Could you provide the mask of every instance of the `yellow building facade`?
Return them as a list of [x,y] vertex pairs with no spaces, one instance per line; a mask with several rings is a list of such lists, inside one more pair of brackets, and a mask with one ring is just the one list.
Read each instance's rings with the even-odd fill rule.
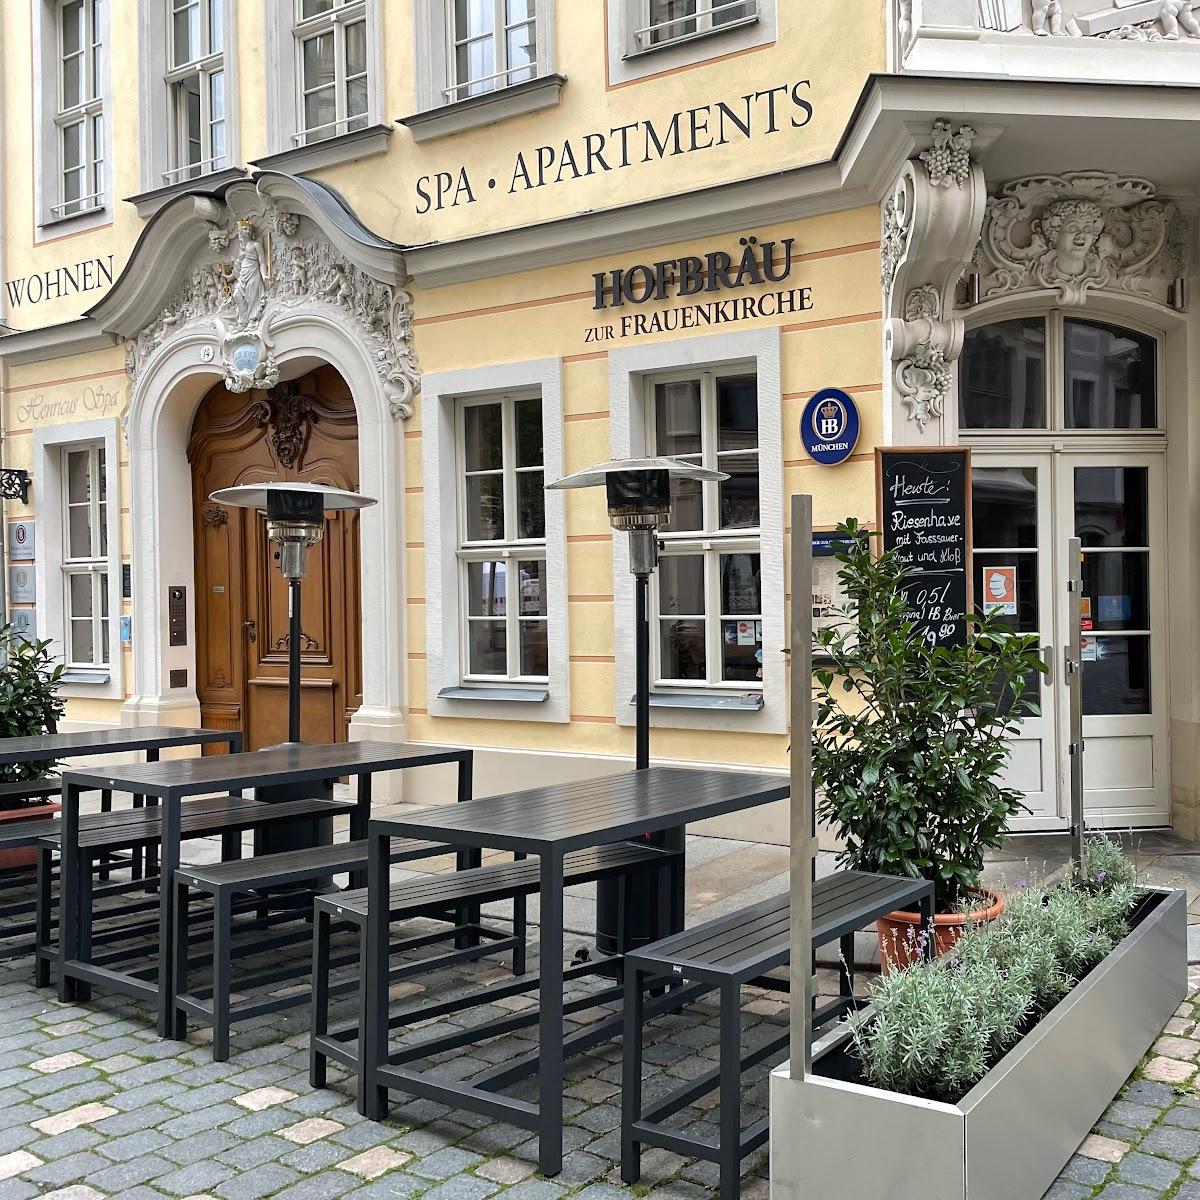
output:
[[[546,482],[607,459],[664,452],[728,471],[730,481],[678,492],[652,604],[655,759],[786,769],[787,496],[811,491],[819,530],[875,514],[875,447],[969,443],[975,460],[975,577],[1001,566],[1015,578],[1012,626],[1041,636],[1053,669],[1064,649],[1063,544],[1077,526],[1091,552],[1085,658],[1087,730],[1099,764],[1087,797],[1097,822],[1193,828],[1200,677],[1186,601],[1197,596],[1193,533],[1193,192],[1200,163],[1175,130],[1200,43],[1151,38],[1157,15],[1115,26],[1080,8],[1075,37],[1041,36],[1019,3],[988,24],[975,3],[750,0],[5,0],[2,124],[3,465],[30,473],[29,499],[4,502],[7,615],[65,659],[69,722],[238,726],[258,746],[284,735],[287,603],[260,523],[207,502],[214,487],[273,478],[353,486],[380,501],[360,517],[334,519],[305,589],[304,734],[312,740],[370,737],[473,745],[480,788],[493,792],[624,768],[633,752],[632,578],[598,492],[546,493]],[[1040,717],[1018,739],[1010,771],[1031,805],[1025,828],[1062,828],[1067,810],[1064,693],[1052,668]],[[843,463],[822,467],[805,451],[801,415],[826,387],[850,397],[862,430]],[[766,813],[737,833],[785,841],[783,813]],[[1086,73],[1091,83],[1044,83],[1048,72]],[[435,774],[410,799],[440,795]]]

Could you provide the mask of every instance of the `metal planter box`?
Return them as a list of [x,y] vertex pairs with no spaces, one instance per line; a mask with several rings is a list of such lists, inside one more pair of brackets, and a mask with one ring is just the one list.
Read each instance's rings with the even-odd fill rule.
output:
[[1184,891],[1154,890],[1160,898],[1123,941],[956,1105],[928,1101],[815,1074],[793,1079],[785,1063],[771,1078],[771,1200],[861,1200],[1040,1200],[1187,994],[1187,903]]

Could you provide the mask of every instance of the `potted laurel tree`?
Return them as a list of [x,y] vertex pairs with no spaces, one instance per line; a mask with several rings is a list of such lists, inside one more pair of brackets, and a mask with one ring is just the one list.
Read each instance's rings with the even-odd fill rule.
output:
[[[64,711],[64,704],[59,693],[63,666],[52,661],[49,641],[28,641],[9,625],[3,625],[0,631],[0,738],[31,736],[54,732]],[[0,823],[44,818],[58,812],[62,806],[43,796],[23,797],[18,789],[12,789],[13,795],[0,797]],[[0,782],[13,784],[45,778],[55,764],[49,760],[0,766]],[[36,862],[36,847],[0,851],[0,868],[26,867]]]
[[[912,573],[894,552],[873,554],[867,530],[850,518],[837,530],[844,540],[839,576],[849,602],[814,636],[814,656],[826,661],[814,671],[813,777],[818,791],[817,815],[841,835],[841,864],[856,870],[931,879],[936,891],[936,952],[947,952],[967,926],[994,919],[1003,910],[1003,898],[981,885],[985,849],[996,846],[1009,821],[1023,807],[1019,793],[1001,782],[1011,737],[1025,714],[1035,711],[1038,673],[1044,670],[1034,637],[1014,634],[996,617],[970,616],[965,645],[932,647],[914,626],[904,588]],[[896,912],[877,923],[884,971],[923,956],[918,913]]]

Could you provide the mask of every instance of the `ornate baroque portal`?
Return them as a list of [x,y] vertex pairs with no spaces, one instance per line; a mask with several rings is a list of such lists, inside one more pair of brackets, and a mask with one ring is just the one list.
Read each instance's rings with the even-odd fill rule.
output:
[[362,668],[362,703],[354,716],[355,736],[398,737],[404,734],[403,421],[411,416],[420,378],[412,343],[411,292],[401,249],[364,227],[336,194],[315,181],[269,172],[211,193],[184,194],[165,206],[145,227],[126,268],[109,293],[88,314],[101,328],[124,339],[132,392],[126,423],[130,455],[134,628],[134,695],[126,702],[127,722],[198,718],[194,596],[189,598],[189,643],[183,647],[166,644],[164,600],[168,585],[195,583],[194,530],[209,529],[207,510],[194,523],[191,490],[179,484],[188,475],[187,445],[196,406],[215,383],[235,394],[270,390],[271,398],[249,397],[255,419],[264,421],[279,468],[302,462],[316,413],[303,393],[286,387],[289,381],[327,364],[337,370],[352,396],[359,434],[357,476],[361,491],[381,501],[361,519]]

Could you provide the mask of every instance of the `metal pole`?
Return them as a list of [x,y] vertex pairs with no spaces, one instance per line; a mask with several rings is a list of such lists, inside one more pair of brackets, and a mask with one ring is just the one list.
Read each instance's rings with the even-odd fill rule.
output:
[[791,718],[790,726],[791,792],[791,848],[790,871],[791,916],[791,995],[800,1002],[790,1005],[790,1074],[793,1079],[803,1079],[811,1070],[814,987],[812,948],[812,902],[815,853],[811,752],[812,723],[812,497],[807,495],[794,495],[791,507]]
[[301,634],[300,578],[293,578],[288,580],[289,588],[289,648],[288,741],[297,744],[300,740]]
[[649,695],[650,691],[649,672],[649,636],[648,603],[649,575],[640,573],[635,576],[635,650],[636,669],[635,766],[639,771],[649,768]]
[[1071,813],[1071,853],[1076,869],[1082,871],[1084,840],[1084,796],[1083,763],[1084,743],[1082,727],[1082,641],[1081,634],[1083,585],[1081,540],[1076,537],[1068,539],[1068,624],[1069,638],[1065,653],[1065,669],[1069,706],[1069,758]]

